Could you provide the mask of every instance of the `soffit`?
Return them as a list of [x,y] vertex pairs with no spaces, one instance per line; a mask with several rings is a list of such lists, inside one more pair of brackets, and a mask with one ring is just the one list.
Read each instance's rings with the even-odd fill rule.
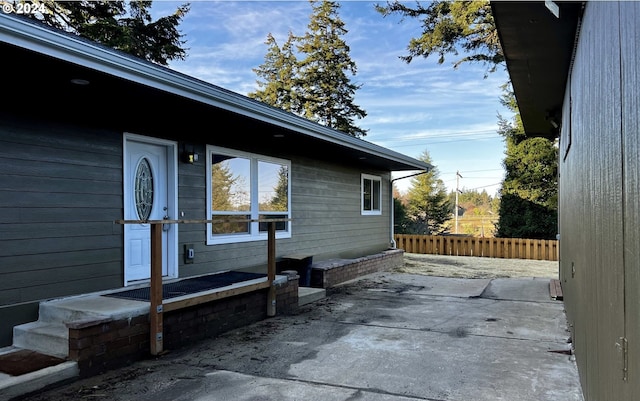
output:
[[[201,141],[204,137],[207,143],[254,152],[277,154],[286,149],[287,153],[344,164],[388,171],[424,170],[431,167],[426,163],[360,139],[354,138],[232,92],[154,64],[145,62],[79,38],[15,18],[0,15],[0,51],[3,55],[0,71],[3,77],[11,77],[13,84],[0,101],[3,110],[34,117],[70,119],[79,124],[97,125],[107,128],[147,135],[171,137],[186,141]],[[89,81],[87,86],[70,84],[71,80],[80,78]]]
[[570,69],[579,18],[582,12],[583,2],[554,2],[559,8],[559,17],[556,17],[543,1],[532,2],[524,1],[492,1],[491,6],[510,77],[519,108],[526,134],[530,136],[540,136],[555,138],[558,134],[558,130],[552,122],[560,123],[562,105],[568,76]]

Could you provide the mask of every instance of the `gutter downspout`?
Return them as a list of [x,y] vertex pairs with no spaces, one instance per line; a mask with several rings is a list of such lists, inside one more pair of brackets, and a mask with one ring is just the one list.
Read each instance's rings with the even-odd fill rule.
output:
[[396,242],[394,236],[394,215],[395,213],[393,193],[393,182],[398,180],[412,177],[428,173],[430,169],[422,171],[407,176],[395,178],[390,180],[390,189],[389,187],[390,198],[390,245],[392,249],[396,249]]

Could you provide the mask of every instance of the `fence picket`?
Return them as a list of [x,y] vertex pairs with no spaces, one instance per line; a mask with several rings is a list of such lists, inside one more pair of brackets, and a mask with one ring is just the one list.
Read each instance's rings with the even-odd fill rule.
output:
[[558,261],[558,240],[544,240],[509,238],[494,238],[450,236],[414,235],[396,234],[395,239],[397,247],[409,253],[462,256],[472,256],[496,258],[507,258],[541,260]]

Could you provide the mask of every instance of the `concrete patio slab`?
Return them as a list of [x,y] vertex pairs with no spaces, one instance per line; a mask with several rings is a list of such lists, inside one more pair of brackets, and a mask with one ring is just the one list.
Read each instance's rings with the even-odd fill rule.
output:
[[274,317],[165,355],[29,397],[29,401],[60,400],[76,401],[106,396],[115,401],[154,401],[160,399],[199,401],[227,400],[242,401],[356,400],[505,401],[583,401],[576,366],[570,351],[562,302],[549,300],[548,292],[541,291],[545,280],[530,279],[482,283],[474,280],[408,276],[400,273],[386,273],[367,276],[332,289],[325,298],[305,305],[294,315]]

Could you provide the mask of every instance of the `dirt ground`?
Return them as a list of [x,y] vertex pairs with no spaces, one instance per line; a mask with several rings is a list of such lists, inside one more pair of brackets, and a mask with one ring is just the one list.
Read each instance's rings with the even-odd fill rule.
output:
[[404,253],[404,265],[396,270],[397,272],[445,277],[460,278],[503,278],[534,277],[558,279],[558,261],[544,261],[520,259],[507,259],[461,256],[429,255],[410,253]]

